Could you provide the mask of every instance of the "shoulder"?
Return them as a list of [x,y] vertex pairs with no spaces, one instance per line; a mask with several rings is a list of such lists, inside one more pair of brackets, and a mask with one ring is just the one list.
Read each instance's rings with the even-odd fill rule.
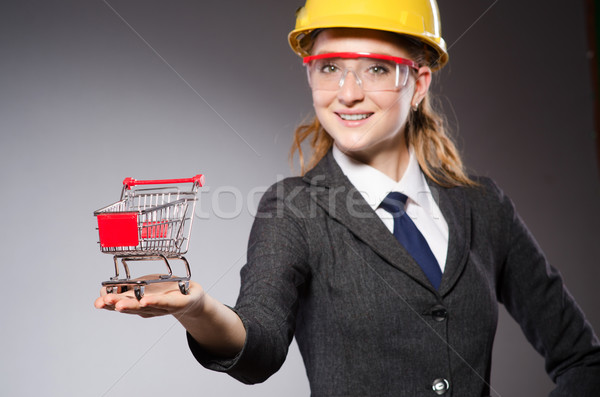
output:
[[269,187],[265,193],[265,195],[271,195],[279,193],[289,192],[293,190],[296,190],[300,188],[305,188],[308,184],[304,181],[302,177],[298,176],[296,177],[290,177],[284,178],[274,183]]
[[439,204],[445,215],[449,215],[453,213],[458,216],[464,215],[471,219],[473,225],[481,227],[485,229],[489,232],[508,232],[512,227],[513,222],[518,218],[513,202],[494,180],[488,177],[478,176],[470,176],[475,183],[473,186],[464,186],[445,188],[435,186],[431,186],[433,195],[437,194],[434,190],[438,190]]
[[476,210],[494,213],[505,214],[514,212],[514,206],[511,200],[495,181],[489,177],[481,176],[471,176],[472,180],[477,184],[473,186],[463,187],[460,188],[464,193],[471,206]]
[[261,200],[261,204],[266,204],[270,202],[284,201],[288,201],[292,200],[296,201],[306,199],[309,197],[309,191],[310,185],[303,180],[302,177],[288,177],[290,178],[285,178],[272,184],[265,192]]
[[302,177],[287,177],[271,185],[265,192],[260,201],[258,210],[259,214],[271,211],[276,208],[281,210],[293,208],[303,208],[309,205],[310,199],[310,185],[304,181]]
[[281,180],[273,184],[266,190],[261,199],[254,220],[250,235],[249,242],[248,258],[254,258],[268,254],[291,255],[295,258],[304,258],[308,250],[308,222],[310,211],[309,195],[306,191],[308,185],[300,178],[294,177]]

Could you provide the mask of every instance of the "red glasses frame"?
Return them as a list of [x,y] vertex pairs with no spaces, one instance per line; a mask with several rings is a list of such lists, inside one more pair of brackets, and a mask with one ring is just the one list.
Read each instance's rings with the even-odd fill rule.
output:
[[365,52],[336,52],[332,53],[327,53],[307,56],[303,58],[303,63],[306,64],[314,60],[322,59],[335,58],[349,59],[364,58],[369,58],[385,60],[394,62],[398,64],[402,64],[407,65],[415,70],[419,70],[419,65],[415,62],[411,60],[403,58],[380,54],[371,53]]

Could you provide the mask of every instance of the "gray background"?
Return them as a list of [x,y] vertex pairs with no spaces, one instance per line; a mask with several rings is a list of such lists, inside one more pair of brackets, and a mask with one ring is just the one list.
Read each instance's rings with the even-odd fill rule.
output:
[[[199,172],[207,175],[189,252],[194,277],[222,302],[234,304],[252,216],[260,190],[291,173],[286,159],[294,126],[311,112],[310,96],[298,58],[287,48],[286,37],[302,0],[271,0],[206,2],[174,0],[5,1],[0,2],[0,225],[2,261],[2,311],[0,331],[0,395],[98,396],[128,393],[156,395],[192,390],[198,395],[307,396],[309,391],[301,360],[294,343],[283,369],[264,384],[250,387],[199,367],[188,352],[182,328],[171,317],[148,320],[93,309],[100,282],[112,275],[112,257],[99,253],[93,211],[118,199],[122,178],[150,179],[189,176]],[[543,2],[472,0],[440,0],[444,35],[450,47],[451,61],[434,86],[470,169],[495,178],[513,200],[549,258],[560,271],[597,331],[600,327],[597,281],[600,275],[599,182],[594,146],[592,99],[582,1]],[[543,361],[529,346],[512,320],[502,311],[493,363],[493,389],[500,396],[544,396],[552,387],[543,370]]]

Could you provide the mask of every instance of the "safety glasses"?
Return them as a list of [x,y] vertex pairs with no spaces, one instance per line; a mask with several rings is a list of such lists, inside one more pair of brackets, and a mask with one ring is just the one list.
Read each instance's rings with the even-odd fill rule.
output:
[[344,84],[350,71],[353,75],[356,82],[364,91],[397,91],[406,85],[410,68],[418,70],[420,65],[408,59],[386,55],[361,52],[335,52],[308,56],[303,58],[303,62],[307,69],[309,84],[313,90],[338,91]]

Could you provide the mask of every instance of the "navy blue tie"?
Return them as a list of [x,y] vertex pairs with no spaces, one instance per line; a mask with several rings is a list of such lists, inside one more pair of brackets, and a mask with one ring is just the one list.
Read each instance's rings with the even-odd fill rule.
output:
[[394,221],[394,229],[393,233],[396,238],[420,266],[431,283],[437,290],[440,286],[442,275],[440,267],[427,242],[404,209],[407,200],[407,196],[398,192],[390,192],[379,206],[393,215]]

